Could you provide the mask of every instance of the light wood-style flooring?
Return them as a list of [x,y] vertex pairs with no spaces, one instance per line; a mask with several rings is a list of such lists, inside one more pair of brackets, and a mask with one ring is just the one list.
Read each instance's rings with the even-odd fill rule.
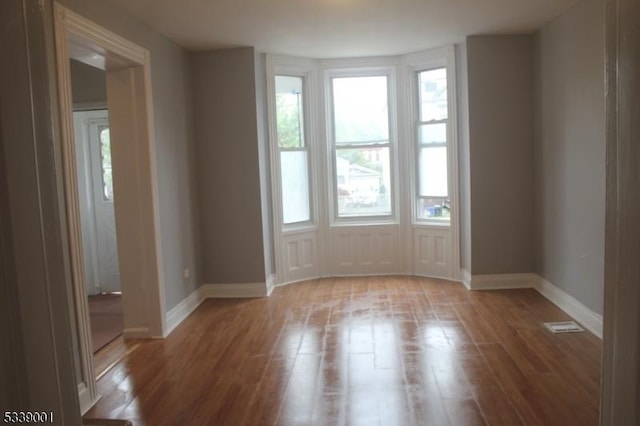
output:
[[246,300],[207,300],[165,340],[144,341],[97,382],[102,398],[86,417],[130,418],[135,425],[408,425],[598,425],[601,340],[588,333],[554,335],[543,328],[542,322],[568,320],[568,316],[534,290],[470,292],[459,283],[414,277],[378,277],[316,280],[275,289],[270,298]]

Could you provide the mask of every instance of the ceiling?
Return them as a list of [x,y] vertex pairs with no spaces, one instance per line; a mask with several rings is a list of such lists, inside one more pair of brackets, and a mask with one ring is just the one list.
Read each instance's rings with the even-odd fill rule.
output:
[[403,54],[462,41],[466,35],[483,34],[528,33],[536,30],[579,1],[577,0],[178,0],[111,0],[130,13],[184,47],[193,50],[243,46],[253,46],[264,52],[319,58],[329,58]]

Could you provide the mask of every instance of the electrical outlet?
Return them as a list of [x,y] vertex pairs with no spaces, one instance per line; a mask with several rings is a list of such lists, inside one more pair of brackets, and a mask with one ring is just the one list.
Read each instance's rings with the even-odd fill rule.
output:
[[183,277],[185,280],[190,278],[190,270],[189,268],[185,268],[183,271]]

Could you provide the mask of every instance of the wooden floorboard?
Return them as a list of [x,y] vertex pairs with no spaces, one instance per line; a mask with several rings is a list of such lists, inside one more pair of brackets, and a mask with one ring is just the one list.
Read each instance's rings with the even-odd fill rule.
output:
[[597,425],[599,412],[600,340],[589,333],[553,335],[541,323],[570,318],[534,290],[468,292],[461,283],[415,277],[372,277],[316,280],[275,289],[270,298],[248,300],[208,299],[164,340],[142,341],[97,382],[102,398],[86,417],[130,419],[134,425],[478,425]]

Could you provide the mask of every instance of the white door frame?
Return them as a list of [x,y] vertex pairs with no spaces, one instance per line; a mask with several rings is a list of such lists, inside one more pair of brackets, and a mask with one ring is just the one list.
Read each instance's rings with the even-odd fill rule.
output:
[[[124,338],[163,338],[166,327],[164,286],[157,191],[156,160],[153,132],[153,119],[149,52],[56,3],[54,7],[56,58],[62,138],[62,148],[64,175],[64,189],[76,312],[82,377],[78,378],[81,409],[85,413],[98,399],[93,367],[93,356],[84,271],[80,216],[76,172],[71,81],[69,60],[73,59],[105,70],[107,75],[107,97],[110,119],[114,176],[114,190],[116,194],[115,212],[123,296]],[[128,142],[118,144],[118,140]]]

